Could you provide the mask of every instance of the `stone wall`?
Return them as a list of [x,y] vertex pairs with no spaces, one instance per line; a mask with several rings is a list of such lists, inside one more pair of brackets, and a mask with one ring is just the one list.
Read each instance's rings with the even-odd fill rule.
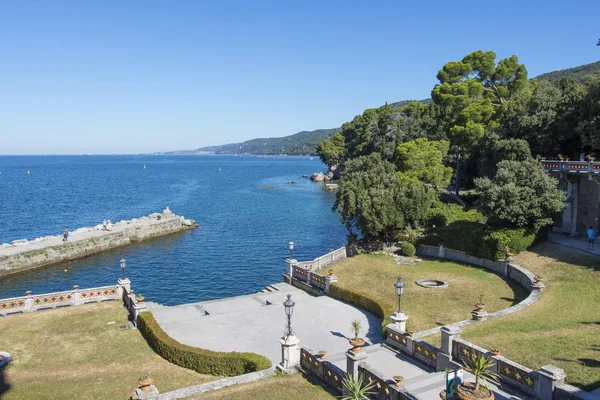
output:
[[0,246],[0,276],[80,258],[115,248],[152,238],[170,234],[194,227],[194,220],[187,220],[173,214],[168,208],[161,214],[156,213],[148,216],[128,221],[120,221],[113,226],[110,231],[102,230],[102,226],[78,229],[71,234],[68,241],[63,242],[61,236],[41,238],[31,241],[21,240]]

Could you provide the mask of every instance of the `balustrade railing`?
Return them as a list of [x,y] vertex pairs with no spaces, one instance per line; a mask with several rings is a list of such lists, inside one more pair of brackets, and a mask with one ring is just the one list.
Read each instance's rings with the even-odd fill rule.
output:
[[542,165],[547,171],[554,172],[575,174],[586,173],[592,175],[600,175],[600,162],[584,161],[570,161],[548,160],[542,160]]
[[84,289],[80,290],[78,286],[74,286],[73,290],[45,294],[33,295],[29,292],[24,296],[5,299],[0,300],[0,315],[5,316],[9,314],[24,312],[31,312],[44,309],[68,306],[74,306],[92,302],[98,302],[110,300],[116,300],[120,298],[122,291],[120,285],[114,286],[105,286],[101,287]]

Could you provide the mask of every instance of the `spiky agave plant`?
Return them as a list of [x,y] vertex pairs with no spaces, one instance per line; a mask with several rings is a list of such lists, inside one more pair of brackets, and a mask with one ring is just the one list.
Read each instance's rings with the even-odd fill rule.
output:
[[353,331],[355,336],[354,337],[355,340],[358,339],[358,336],[360,332],[363,328],[362,324],[361,324],[360,320],[353,320],[352,322],[351,320],[352,331]]
[[482,382],[484,387],[489,390],[487,383],[487,378],[497,383],[498,381],[498,374],[492,371],[493,361],[481,353],[475,354],[474,351],[471,355],[470,359],[464,362],[464,369],[475,376],[475,385],[474,392],[480,392],[480,381]]
[[362,400],[369,399],[368,395],[377,394],[370,390],[375,386],[375,382],[371,382],[364,385],[363,379],[360,374],[357,379],[354,379],[352,375],[348,374],[343,380],[343,384],[345,388],[349,394],[344,396],[339,397],[339,399],[344,400]]

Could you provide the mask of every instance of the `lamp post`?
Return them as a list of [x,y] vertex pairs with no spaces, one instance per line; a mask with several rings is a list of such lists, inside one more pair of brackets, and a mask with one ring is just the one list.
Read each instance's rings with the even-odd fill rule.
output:
[[122,272],[122,277],[125,277],[126,260],[125,257],[124,259],[123,257],[120,261],[120,265]]
[[291,326],[291,317],[293,313],[293,309],[295,305],[295,303],[291,298],[291,294],[287,294],[287,299],[283,304],[287,318],[287,326],[285,332],[285,336],[288,337],[292,335],[293,333]]
[[404,289],[405,285],[403,281],[402,283],[402,278],[399,276],[397,281],[394,283],[396,293],[398,297],[398,306],[397,313],[400,314],[401,312],[401,307],[400,309],[401,303],[401,299]]
[[288,244],[288,245],[290,252],[290,259],[293,259],[293,253],[294,245],[293,241],[290,240]]

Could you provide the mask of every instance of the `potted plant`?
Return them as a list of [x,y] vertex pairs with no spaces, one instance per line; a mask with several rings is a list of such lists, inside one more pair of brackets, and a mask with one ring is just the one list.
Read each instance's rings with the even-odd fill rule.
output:
[[150,370],[146,370],[144,375],[140,376],[139,381],[139,386],[142,392],[146,392],[150,391],[153,380],[150,376]]
[[358,337],[363,327],[360,321],[361,320],[352,320],[351,323],[352,330],[354,333],[354,338],[350,339],[349,343],[353,346],[352,351],[356,353],[362,351],[360,347],[364,345],[365,343],[364,339]]
[[138,303],[142,303],[144,301],[145,297],[141,294],[137,294],[136,297],[136,299]]
[[464,362],[464,369],[468,372],[475,376],[475,382],[465,382],[457,386],[457,393],[461,400],[494,400],[494,395],[487,385],[487,379],[488,379],[498,382],[498,375],[492,371],[493,361],[489,359],[483,354],[479,353],[479,354],[472,353],[470,360]]
[[348,394],[346,394],[339,399],[344,400],[368,400],[370,395],[376,394],[377,393],[370,390],[375,386],[375,382],[371,382],[364,385],[362,376],[360,374],[356,380],[351,374],[347,374],[342,382],[345,390],[343,391]]
[[496,348],[494,348],[490,350],[490,352],[493,356],[497,356],[500,355],[500,351]]
[[561,154],[559,154],[558,157],[561,162],[564,161],[564,156]]
[[475,304],[475,309],[476,311],[480,311],[484,309],[485,308],[485,304],[483,303],[483,299],[484,295],[482,294],[480,294],[480,297],[478,303]]

